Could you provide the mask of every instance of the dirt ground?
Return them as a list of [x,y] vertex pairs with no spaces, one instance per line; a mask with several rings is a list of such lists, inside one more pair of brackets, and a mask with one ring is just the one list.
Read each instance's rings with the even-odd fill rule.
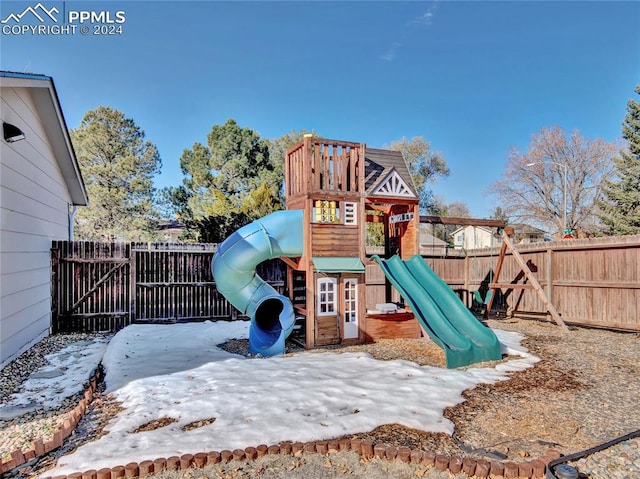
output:
[[[489,320],[490,327],[519,332],[525,335],[524,345],[542,360],[533,367],[511,375],[511,379],[492,385],[481,385],[464,393],[465,402],[445,411],[445,416],[455,423],[455,436],[435,434],[391,424],[364,433],[351,436],[391,445],[419,448],[445,454],[503,460],[523,461],[542,456],[549,448],[567,454],[585,449],[640,428],[640,410],[637,406],[637,378],[640,371],[640,335],[574,327],[565,333],[553,323],[515,319]],[[240,462],[177,473],[162,473],[155,476],[160,479],[198,478],[244,478],[257,477],[275,479],[290,478],[407,478],[448,479],[462,477],[421,465],[406,464],[399,461],[364,460],[355,454],[343,452],[327,456],[305,455],[299,457],[266,456],[252,462]],[[444,360],[441,350],[428,340],[395,340],[337,349],[366,351],[380,359],[406,359],[422,364],[443,366]],[[243,344],[234,344],[230,348],[242,348]]]
[[[526,336],[522,344],[541,359],[534,367],[511,374],[510,379],[492,385],[482,384],[463,393],[465,401],[445,411],[445,416],[456,425],[453,437],[390,424],[348,437],[371,440],[375,444],[410,447],[441,454],[519,462],[543,456],[550,448],[568,454],[591,447],[640,428],[640,410],[637,406],[637,379],[640,372],[640,335],[573,327],[566,333],[553,323],[513,318],[487,321],[494,328],[518,332]],[[423,477],[430,479],[461,477],[420,465],[407,464],[397,461],[364,460],[354,453],[341,452],[325,456],[307,453],[299,457],[283,456],[266,456],[255,461],[239,461],[216,465],[210,468],[155,474],[158,479],[211,478],[343,478]],[[345,347],[322,348],[306,352],[310,354],[322,353],[328,349],[338,351],[364,351],[381,360],[403,359],[426,365],[444,367],[444,355],[441,349],[424,337],[419,340],[384,340],[373,344]],[[101,427],[119,408],[98,396],[92,416],[98,424],[87,428],[85,438],[81,429],[75,434],[75,446],[100,436]],[[52,465],[54,458],[40,462],[43,468],[12,476],[22,478],[46,474],[46,464]],[[246,353],[247,341],[231,341],[223,347],[233,352]]]

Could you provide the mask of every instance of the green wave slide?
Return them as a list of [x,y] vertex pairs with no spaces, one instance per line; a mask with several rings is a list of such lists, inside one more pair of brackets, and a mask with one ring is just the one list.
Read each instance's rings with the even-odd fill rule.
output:
[[454,292],[425,262],[421,256],[416,255],[405,262],[396,255],[386,261],[375,255],[372,259],[379,263],[385,275],[411,308],[415,316],[431,339],[445,351],[447,368],[455,368],[485,361],[502,359],[499,340],[493,331],[485,326],[471,313]]

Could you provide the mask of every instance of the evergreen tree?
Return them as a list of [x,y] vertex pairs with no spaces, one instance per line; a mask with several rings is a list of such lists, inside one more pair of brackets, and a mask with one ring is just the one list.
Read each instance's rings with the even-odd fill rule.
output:
[[[260,138],[258,133],[248,128],[240,127],[233,119],[229,119],[225,124],[213,126],[207,138],[207,146],[196,142],[191,149],[184,150],[180,162],[185,177],[183,184],[188,197],[188,203],[194,220],[198,221],[209,216],[215,216],[231,210],[240,211],[248,195],[264,183],[273,190],[279,191],[282,181],[282,158],[271,159],[268,142]],[[271,209],[279,209],[281,205],[278,199]]]
[[75,232],[78,238],[86,240],[105,240],[146,241],[154,238],[157,215],[154,208],[154,197],[153,178],[160,170],[161,162],[156,146],[145,138],[145,134],[132,119],[126,118],[122,112],[108,107],[102,106],[85,114],[78,129],[71,130],[71,137],[88,193],[90,204],[77,212]]
[[293,131],[275,139],[265,140],[256,132],[248,128],[239,126],[232,118],[222,125],[214,125],[207,139],[207,144],[195,143],[191,149],[185,149],[181,158],[181,167],[185,176],[182,187],[168,189],[164,194],[181,222],[187,226],[187,233],[192,237],[197,237],[199,241],[219,242],[236,229],[253,220],[264,216],[283,207],[284,156],[286,149],[303,139],[305,131],[299,132]]
[[[599,202],[601,220],[607,228],[607,232],[611,235],[619,235],[640,234],[640,102],[630,99],[627,104],[627,112],[623,122],[622,135],[627,142],[627,148],[620,151],[620,156],[614,159],[616,179],[606,181],[603,192],[605,198]],[[636,93],[640,95],[640,84],[635,89]]]

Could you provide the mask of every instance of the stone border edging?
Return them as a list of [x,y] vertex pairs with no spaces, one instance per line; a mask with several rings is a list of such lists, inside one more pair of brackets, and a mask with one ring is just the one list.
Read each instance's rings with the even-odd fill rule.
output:
[[[324,455],[345,451],[357,452],[364,460],[376,459],[397,460],[414,464],[421,464],[454,474],[463,473],[470,477],[497,479],[544,479],[548,464],[562,455],[556,450],[549,449],[541,458],[521,463],[445,455],[404,446],[397,447],[384,444],[375,444],[369,440],[343,438],[338,440],[324,440],[312,442],[283,442],[277,445],[262,445],[242,449],[202,452],[130,463],[109,468],[95,469],[63,475],[47,477],[43,479],[102,479],[143,478],[155,473],[199,468],[232,461],[253,460],[266,455],[284,455],[298,457],[304,454],[319,454]],[[0,464],[0,475],[48,453],[62,446],[66,438],[71,434],[86,411],[99,384],[105,378],[101,364],[94,372],[84,393],[83,398],[73,410],[70,417],[55,431],[51,440],[45,442],[41,439],[33,441],[31,448],[27,451],[15,450],[11,452],[12,460]]]
[[91,402],[98,385],[103,381],[104,373],[100,364],[93,373],[84,392],[83,397],[75,408],[72,410],[69,418],[64,420],[62,425],[55,430],[51,439],[45,442],[42,438],[34,440],[31,445],[31,448],[25,451],[18,449],[11,452],[11,458],[9,461],[0,463],[0,474],[2,474],[16,468],[30,461],[38,458],[62,446],[65,439],[73,433],[80,420],[84,415],[88,407]]
[[404,462],[429,466],[441,471],[448,471],[454,474],[463,473],[471,477],[497,479],[544,479],[548,463],[561,456],[558,451],[550,450],[540,459],[522,463],[495,461],[465,457],[442,455],[403,446],[399,447],[378,444],[374,445],[371,440],[349,439],[309,442],[284,442],[278,445],[262,445],[240,449],[205,452],[145,460],[139,463],[134,462],[109,468],[96,469],[50,477],[44,479],[104,479],[141,478],[164,471],[176,471],[209,466],[234,461],[253,460],[268,455],[283,455],[297,457],[307,454],[317,454],[326,455],[342,451],[350,451],[358,453],[365,460],[374,459],[399,460]]

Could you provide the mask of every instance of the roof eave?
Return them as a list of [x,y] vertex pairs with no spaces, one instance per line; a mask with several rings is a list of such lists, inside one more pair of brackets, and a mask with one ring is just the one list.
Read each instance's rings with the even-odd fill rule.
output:
[[39,115],[64,179],[73,205],[82,206],[88,205],[89,201],[86,189],[61,107],[53,79],[44,75],[22,74],[11,72],[0,72],[0,85],[6,87],[27,88],[31,93]]

